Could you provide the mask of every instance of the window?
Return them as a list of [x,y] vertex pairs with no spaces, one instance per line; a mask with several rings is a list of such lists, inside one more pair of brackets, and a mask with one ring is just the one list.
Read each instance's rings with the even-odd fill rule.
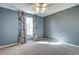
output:
[[26,17],[26,23],[27,27],[26,25],[27,31],[27,35],[33,35],[33,18],[31,17]]

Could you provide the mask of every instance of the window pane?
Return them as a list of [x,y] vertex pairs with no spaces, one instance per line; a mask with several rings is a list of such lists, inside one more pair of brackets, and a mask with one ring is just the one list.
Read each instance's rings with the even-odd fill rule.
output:
[[26,17],[26,23],[27,27],[26,25],[27,31],[27,35],[33,35],[33,18],[31,17]]

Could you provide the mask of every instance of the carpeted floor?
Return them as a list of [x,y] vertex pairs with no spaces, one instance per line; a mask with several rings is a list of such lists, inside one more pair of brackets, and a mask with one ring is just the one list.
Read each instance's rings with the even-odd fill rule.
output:
[[34,42],[30,42],[25,44],[9,47],[5,48],[0,48],[0,55],[79,55],[79,47],[76,47],[68,45],[63,43],[61,44],[56,44],[52,42],[46,41],[38,41]]

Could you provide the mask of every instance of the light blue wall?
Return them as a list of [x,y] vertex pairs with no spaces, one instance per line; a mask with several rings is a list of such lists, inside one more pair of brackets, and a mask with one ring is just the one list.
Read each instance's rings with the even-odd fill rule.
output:
[[44,34],[43,36],[44,25],[43,18],[41,17],[37,17],[37,32],[38,38],[43,38]]
[[18,13],[16,11],[8,10],[10,9],[0,8],[0,45],[3,45],[15,43],[17,42],[18,32]]
[[73,7],[63,11],[59,12],[55,14],[50,15],[44,18],[45,20],[44,19],[45,30],[44,35],[45,33],[45,37],[47,37],[53,40],[56,35],[58,38],[61,36],[63,37],[63,41],[66,42],[77,45],[79,45],[79,5],[74,7]]
[[[18,30],[18,13],[19,12],[8,9],[0,7],[0,47],[2,45],[6,45],[14,43],[18,42],[17,41],[19,31]],[[43,18],[38,16],[37,17],[37,28],[38,32],[37,30],[38,39],[39,38],[43,37]],[[31,17],[32,17],[32,14],[26,14],[26,16]],[[32,36],[29,37],[32,38]]]

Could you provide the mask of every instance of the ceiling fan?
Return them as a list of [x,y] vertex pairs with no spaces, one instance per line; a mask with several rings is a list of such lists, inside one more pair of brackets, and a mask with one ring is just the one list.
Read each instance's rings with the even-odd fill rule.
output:
[[47,10],[48,4],[46,3],[34,3],[32,6],[34,10],[38,13],[43,13]]

